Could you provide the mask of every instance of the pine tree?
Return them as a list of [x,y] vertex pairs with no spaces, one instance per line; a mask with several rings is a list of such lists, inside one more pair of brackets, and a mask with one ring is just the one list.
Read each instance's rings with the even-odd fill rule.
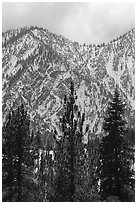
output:
[[[54,193],[54,197],[50,200],[59,202],[64,201],[64,202],[71,201],[69,202],[76,201],[84,201],[84,200],[83,196],[87,197],[84,193],[85,183],[83,183],[87,181],[84,180],[86,176],[86,167],[85,163],[86,155],[84,150],[83,135],[84,114],[81,115],[80,110],[79,112],[78,107],[76,104],[76,100],[77,98],[75,94],[74,88],[74,84],[72,83],[71,82],[70,91],[70,95],[68,99],[65,95],[64,102],[64,113],[60,121],[62,132],[62,134],[60,138],[58,137],[57,132],[55,138],[56,142],[55,157],[55,168]],[[81,192],[82,194],[80,199],[80,196]]]
[[46,142],[44,145],[44,142],[42,140],[43,134],[42,136],[39,130],[33,137],[33,154],[35,163],[34,170],[35,171],[34,176],[36,182],[35,197],[35,201],[38,202],[42,202],[47,201],[48,196],[51,192],[52,183],[53,177],[53,161],[52,156],[50,153],[51,147],[51,143],[50,145],[46,138]]
[[32,139],[30,136],[29,125],[30,123],[29,118],[27,112],[24,108],[23,103],[22,105],[13,111],[10,111],[8,116],[7,119],[3,125],[3,136],[2,159],[2,163],[3,185],[3,201],[27,201],[33,199],[33,187],[34,183],[32,178],[33,170],[33,159],[31,151],[32,149],[31,142],[32,144]]
[[97,168],[99,152],[99,143],[100,143],[99,139],[94,133],[91,138],[88,138],[87,148],[88,154],[88,169],[89,179],[88,183],[89,187],[88,187],[90,190],[90,196],[89,200],[93,202],[97,202],[100,201],[99,190],[99,180]]
[[13,199],[14,192],[12,191],[14,190],[12,186],[13,186],[14,178],[14,173],[15,175],[14,168],[14,163],[11,161],[13,161],[14,153],[14,149],[11,149],[11,147],[14,147],[15,139],[15,137],[13,137],[13,134],[11,134],[12,121],[12,117],[14,114],[14,112],[10,112],[8,115],[7,120],[5,125],[4,123],[2,130],[3,134],[3,138],[2,155],[2,183],[3,197],[3,201],[12,201]]
[[34,197],[35,202],[42,202],[43,200],[43,196],[41,195],[42,193],[41,187],[40,172],[40,161],[41,153],[40,155],[41,149],[41,136],[39,130],[38,132],[34,134],[34,132],[32,132],[32,154],[34,163],[33,178],[35,182],[34,191],[35,199]]
[[120,97],[118,90],[116,89],[113,97],[112,100],[109,105],[106,116],[104,120],[103,128],[105,133],[105,135],[102,140],[100,148],[100,168],[99,166],[100,174],[100,194],[102,198],[103,199],[107,199],[107,197],[112,196],[117,197],[122,201],[128,201],[127,198],[125,200],[125,189],[124,191],[125,186],[131,187],[129,186],[133,185],[131,184],[133,173],[131,170],[130,161],[131,163],[131,158],[134,154],[131,154],[131,150],[124,136],[125,132],[126,122],[124,119],[124,114],[125,106]]

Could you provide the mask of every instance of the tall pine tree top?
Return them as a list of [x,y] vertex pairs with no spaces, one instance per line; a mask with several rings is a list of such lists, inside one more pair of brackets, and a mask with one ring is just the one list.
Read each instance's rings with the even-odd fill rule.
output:
[[124,201],[123,194],[125,185],[130,186],[131,182],[132,173],[130,163],[130,148],[128,148],[128,143],[125,139],[126,122],[124,119],[125,104],[122,101],[119,94],[118,89],[116,89],[111,102],[109,102],[108,111],[107,109],[106,115],[104,119],[103,129],[105,134],[102,140],[100,148],[100,179],[101,183],[100,188],[100,193],[103,199],[105,199],[110,196],[115,196]]
[[[117,135],[121,135],[121,137],[124,133],[124,130],[126,122],[124,119],[125,104],[122,101],[120,97],[120,95],[118,91],[118,89],[116,89],[113,96],[112,100],[109,102],[109,106],[108,107],[106,116],[104,121],[103,128],[105,132],[111,134],[112,136],[112,133]],[[114,138],[113,136],[112,139]]]
[[[77,96],[76,95],[74,90],[74,86],[73,82],[71,82],[70,89],[70,95],[64,97],[64,113],[60,120],[61,131],[62,133],[61,137],[58,141],[58,137],[56,134],[55,138],[57,141],[57,146],[55,152],[56,169],[56,173],[55,186],[54,184],[55,191],[54,196],[55,196],[54,200],[51,201],[65,201],[63,202],[72,201],[70,202],[75,201],[84,200],[86,196],[83,185],[84,185],[84,181],[86,181],[84,176],[86,175],[85,171],[85,167],[84,163],[85,161],[84,154],[85,156],[84,149],[84,145],[82,141],[83,137],[83,132],[84,114],[85,113],[81,114],[76,103]],[[81,188],[81,194],[80,192],[79,194],[80,190]]]

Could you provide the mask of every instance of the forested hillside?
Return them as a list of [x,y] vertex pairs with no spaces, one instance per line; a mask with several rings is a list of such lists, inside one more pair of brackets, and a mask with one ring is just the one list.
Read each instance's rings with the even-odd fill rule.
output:
[[133,29],[107,44],[103,43],[99,45],[81,45],[77,42],[73,42],[61,36],[51,33],[45,29],[32,26],[20,29],[12,30],[2,33],[2,90],[3,98],[2,109],[3,113],[2,140],[2,201],[11,202],[125,202],[135,202],[135,103],[135,34]]

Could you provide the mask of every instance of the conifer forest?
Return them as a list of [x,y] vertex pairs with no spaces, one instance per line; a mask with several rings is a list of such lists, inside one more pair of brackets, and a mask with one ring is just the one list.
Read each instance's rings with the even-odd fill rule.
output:
[[135,202],[135,32],[134,28],[108,43],[96,44],[81,44],[77,42],[69,40],[63,36],[52,33],[46,29],[34,26],[8,30],[2,33],[2,201],[5,202]]
[[124,119],[125,103],[121,100],[119,90],[116,88],[111,99],[108,104],[103,124],[103,134],[101,139],[96,138],[94,142],[91,140],[84,141],[84,136],[88,130],[88,125],[83,132],[83,127],[85,119],[85,114],[80,111],[76,103],[77,97],[74,87],[74,83],[71,81],[69,95],[64,95],[63,106],[63,113],[60,119],[61,135],[58,135],[56,129],[53,134],[53,141],[47,140],[47,144],[43,145],[41,140],[41,136],[39,132],[35,133],[31,129],[29,115],[23,103],[14,109],[11,108],[3,125],[2,169],[2,181],[3,201],[12,202],[86,202],[113,201],[117,202],[120,201],[125,202],[134,201],[135,197],[134,167],[134,148],[133,141],[127,137],[130,131],[126,129],[126,122]]

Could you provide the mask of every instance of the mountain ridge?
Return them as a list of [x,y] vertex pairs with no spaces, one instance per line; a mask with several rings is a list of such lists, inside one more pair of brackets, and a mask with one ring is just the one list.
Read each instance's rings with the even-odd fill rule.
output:
[[127,34],[132,31],[135,32],[135,28],[133,27],[129,29],[125,32],[122,34],[118,36],[113,38],[113,39],[108,42],[107,43],[103,41],[100,43],[87,43],[89,44],[85,43],[80,43],[77,41],[73,40],[73,41],[68,39],[68,38],[61,34],[57,34],[49,31],[48,29],[36,26],[26,26],[22,27],[13,29],[8,29],[4,31],[2,31],[2,36],[3,36],[7,33],[11,31],[17,32],[21,30],[26,30],[26,31],[28,30],[37,28],[38,29],[43,29],[41,30],[46,31],[53,35],[55,35],[59,37],[64,38],[66,40],[70,41],[74,43],[77,43],[82,46],[83,45],[84,45],[84,44],[89,46],[91,45],[100,46],[102,44],[108,44],[113,42]]
[[105,109],[107,105],[107,101],[113,90],[118,85],[123,98],[127,104],[130,117],[134,119],[134,111],[135,89],[134,85],[135,63],[135,40],[134,27],[133,29],[107,44],[95,45],[81,45],[77,42],[73,42],[61,36],[51,33],[47,30],[32,26],[28,30],[20,29],[3,33],[2,32],[3,42],[3,57],[2,61],[3,73],[3,115],[6,115],[9,108],[9,103],[11,107],[14,101],[15,105],[21,96],[29,109],[33,127],[36,121],[39,121],[42,130],[44,131],[46,125],[50,132],[52,126],[56,127],[59,132],[58,123],[58,117],[61,113],[62,101],[64,94],[68,92],[69,84],[72,78],[75,84],[76,92],[78,96],[78,104],[82,111],[85,111],[86,117],[85,123],[90,125],[90,131],[97,133],[101,133],[102,122]]

